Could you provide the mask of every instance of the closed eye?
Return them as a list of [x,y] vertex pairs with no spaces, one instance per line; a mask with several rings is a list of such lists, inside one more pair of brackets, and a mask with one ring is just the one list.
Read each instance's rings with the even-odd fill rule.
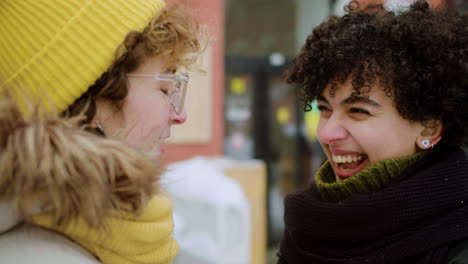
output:
[[354,108],[354,107],[350,109],[349,112],[351,113],[360,114],[364,114],[369,115],[371,114],[367,111],[363,109],[359,108]]
[[327,111],[331,111],[329,108],[323,105],[318,105],[317,107],[320,112]]

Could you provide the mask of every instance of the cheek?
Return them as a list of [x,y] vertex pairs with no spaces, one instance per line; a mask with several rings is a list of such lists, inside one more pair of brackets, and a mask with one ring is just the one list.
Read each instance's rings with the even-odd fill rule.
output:
[[144,95],[130,95],[129,93],[124,110],[125,116],[125,125],[128,132],[127,137],[127,142],[131,145],[139,148],[146,145],[152,145],[156,142],[158,142],[161,136],[169,129],[170,105],[162,98],[156,94]]
[[403,123],[386,121],[384,124],[374,125],[370,129],[366,130],[356,131],[355,135],[355,139],[359,142],[363,149],[369,157],[370,162],[373,164],[386,159],[402,157],[416,153],[414,131],[410,125]]

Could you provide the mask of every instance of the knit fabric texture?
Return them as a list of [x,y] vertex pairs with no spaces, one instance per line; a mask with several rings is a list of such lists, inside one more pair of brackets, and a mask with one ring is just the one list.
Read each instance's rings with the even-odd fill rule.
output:
[[117,47],[131,30],[143,30],[151,18],[163,9],[166,3],[162,0],[69,0],[64,1],[52,0],[1,0],[0,8],[0,92],[6,89],[23,105],[35,100],[58,112],[63,111],[84,93],[107,69],[112,62],[115,51]]
[[376,192],[382,189],[392,181],[398,178],[406,169],[425,156],[430,153],[430,149],[429,151],[420,152],[401,158],[388,159],[377,163],[361,171],[349,178],[339,182],[336,181],[335,175],[329,161],[327,161],[320,167],[315,176],[315,182],[323,200],[326,201],[338,201],[343,200],[354,194]]
[[104,220],[105,226],[101,229],[96,229],[90,228],[82,218],[78,218],[73,222],[65,226],[57,226],[53,225],[54,219],[53,213],[45,213],[34,216],[33,223],[37,225],[60,233],[82,246],[99,258],[100,261],[107,264],[164,264],[171,263],[177,254],[178,250],[178,246],[176,242],[172,237],[173,230],[172,209],[172,201],[165,195],[161,195],[153,198],[148,204],[144,212],[140,216],[120,211],[110,211],[108,217]]
[[[323,189],[314,184],[307,189],[288,195],[285,200],[285,230],[279,253],[279,263],[328,263],[332,264],[369,263],[409,263],[413,264],[446,263],[449,250],[453,244],[468,237],[468,157],[462,150],[446,146],[436,146],[433,150],[410,166],[405,169],[381,189],[376,191],[357,193],[356,189],[362,188],[362,183],[351,185],[352,192],[344,187],[335,193],[344,193],[349,197],[332,202],[323,200]],[[332,192],[331,198],[335,199],[336,195]]]

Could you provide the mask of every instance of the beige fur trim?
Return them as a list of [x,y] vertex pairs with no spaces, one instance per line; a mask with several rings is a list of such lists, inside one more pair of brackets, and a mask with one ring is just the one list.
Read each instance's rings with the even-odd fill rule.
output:
[[157,181],[162,173],[155,161],[116,141],[95,136],[77,126],[79,119],[64,120],[53,114],[40,114],[40,110],[27,117],[9,98],[0,98],[0,201],[12,200],[20,216],[27,220],[40,208],[42,211],[49,210],[54,212],[56,224],[67,224],[74,216],[81,215],[92,226],[96,227],[100,225],[107,208],[115,208],[131,212],[137,212],[143,209],[150,197],[154,194]]

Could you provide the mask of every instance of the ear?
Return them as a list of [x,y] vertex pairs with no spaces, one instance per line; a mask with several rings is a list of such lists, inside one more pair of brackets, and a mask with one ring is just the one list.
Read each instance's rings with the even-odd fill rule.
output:
[[437,144],[442,138],[442,133],[444,129],[441,121],[439,120],[431,120],[429,121],[424,123],[423,125],[424,127],[420,134],[416,139],[416,143],[419,148],[423,150],[426,149],[431,148]]

